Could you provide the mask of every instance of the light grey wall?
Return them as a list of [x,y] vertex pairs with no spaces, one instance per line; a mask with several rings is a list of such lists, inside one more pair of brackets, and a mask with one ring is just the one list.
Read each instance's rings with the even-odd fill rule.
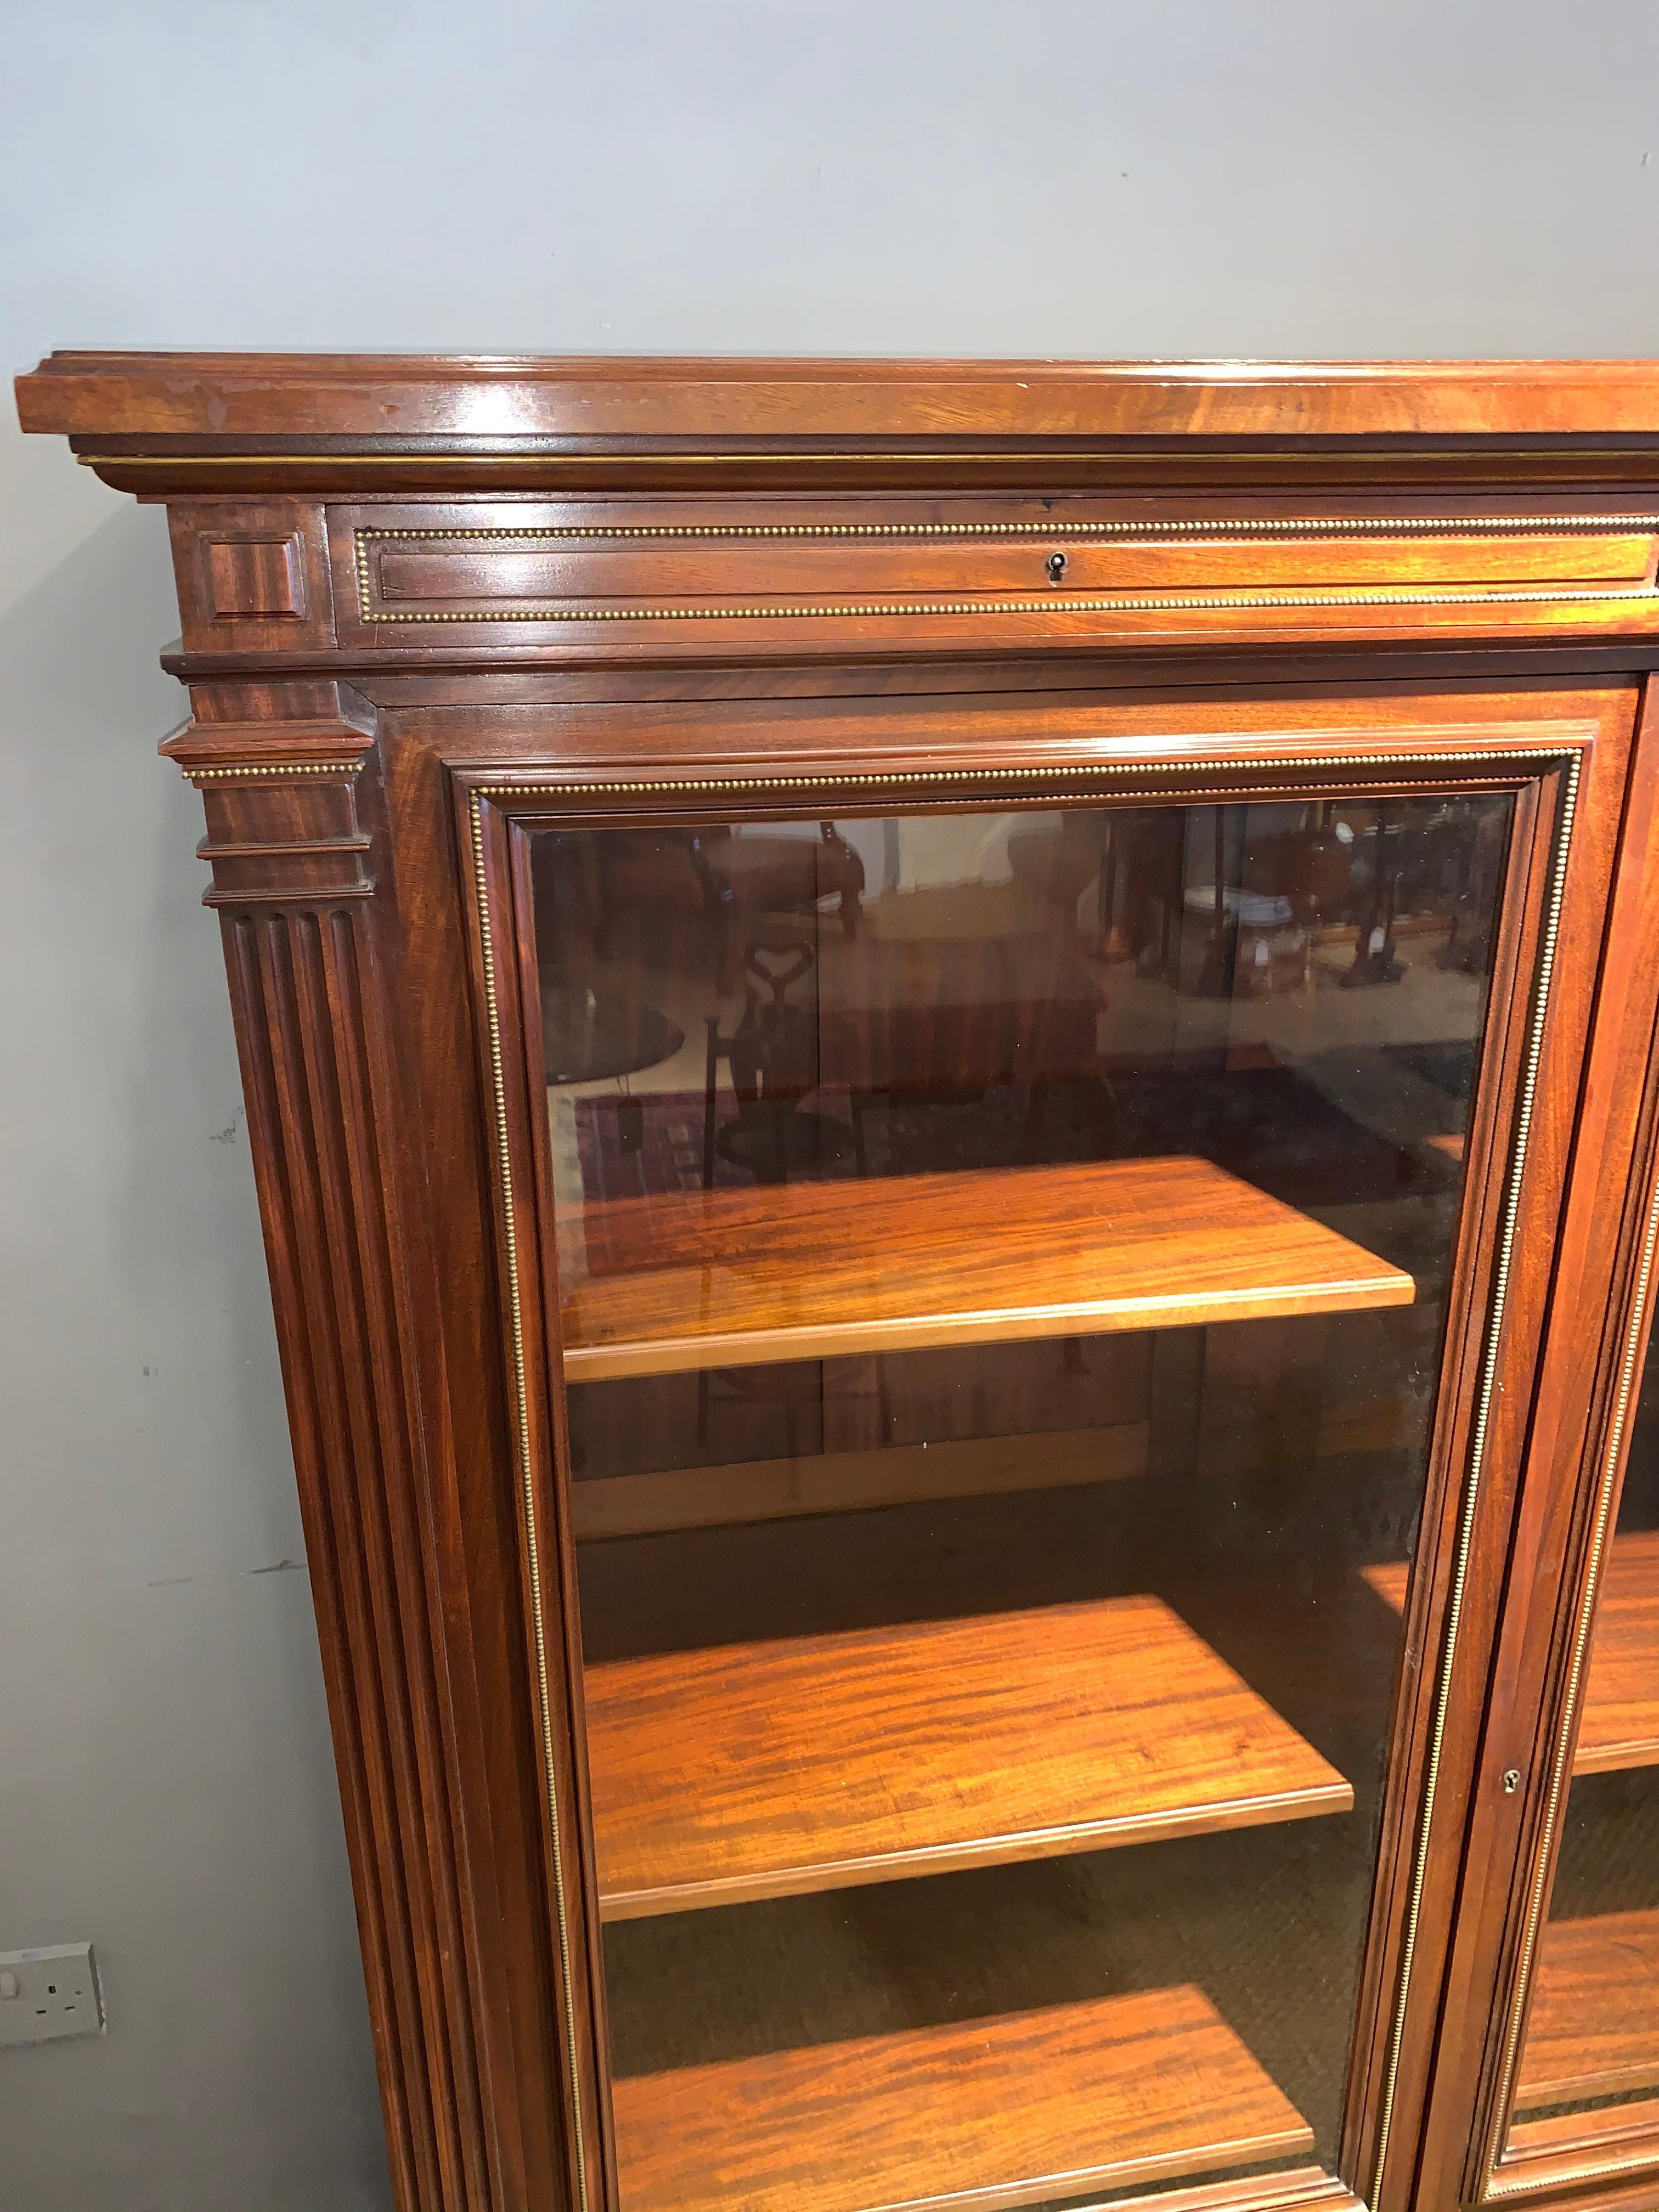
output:
[[[1659,349],[1659,21],[1648,1],[1148,0],[777,0],[503,4],[503,0],[9,0],[0,43],[0,362],[20,368],[52,345],[1309,355],[1650,354]],[[0,2195],[11,2212],[364,2212],[386,2188],[352,1921],[216,930],[197,906],[197,800],[152,754],[180,708],[154,655],[174,629],[161,518],[105,492],[58,447],[0,432],[0,729],[3,737],[3,1444],[0,1450],[0,1947],[90,1936],[104,1961],[108,2038],[0,2055]]]

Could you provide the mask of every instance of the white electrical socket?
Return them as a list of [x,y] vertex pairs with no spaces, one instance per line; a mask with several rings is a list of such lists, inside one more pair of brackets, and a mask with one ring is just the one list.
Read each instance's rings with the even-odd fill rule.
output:
[[101,2033],[105,2025],[90,1943],[82,1942],[0,1953],[0,2048]]

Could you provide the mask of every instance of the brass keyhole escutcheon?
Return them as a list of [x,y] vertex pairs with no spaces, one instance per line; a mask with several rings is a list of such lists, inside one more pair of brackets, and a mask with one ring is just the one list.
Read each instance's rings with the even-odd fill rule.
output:
[[1067,555],[1062,551],[1055,551],[1048,556],[1047,561],[1047,574],[1051,584],[1059,586],[1063,580],[1067,567]]

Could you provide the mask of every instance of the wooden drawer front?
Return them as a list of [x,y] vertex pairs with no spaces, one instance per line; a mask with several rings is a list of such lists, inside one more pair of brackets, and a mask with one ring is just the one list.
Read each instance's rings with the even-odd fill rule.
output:
[[961,636],[970,623],[1015,635],[1266,633],[1527,626],[1643,629],[1653,622],[1659,516],[1404,516],[1034,520],[974,523],[696,524],[604,522],[388,527],[365,518],[348,528],[358,617],[365,633],[389,644],[398,625],[549,625],[569,635],[592,625],[708,626],[718,633],[762,622],[817,632],[857,629],[870,641],[918,629]]

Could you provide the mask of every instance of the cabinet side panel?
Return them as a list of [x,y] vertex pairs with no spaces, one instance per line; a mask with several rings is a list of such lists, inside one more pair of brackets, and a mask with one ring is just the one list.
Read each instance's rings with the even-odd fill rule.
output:
[[422,1403],[422,1340],[416,1322],[411,1238],[420,1238],[419,1185],[397,1085],[386,933],[392,924],[374,872],[386,858],[358,816],[362,733],[340,724],[333,762],[293,766],[240,758],[234,729],[195,724],[168,747],[207,798],[212,903],[220,912],[352,1871],[396,2199],[401,2212],[497,2206],[523,2193],[503,2182],[501,2151],[487,2122],[489,2067],[477,2034],[477,1945],[465,1840]]
[[339,1771],[393,2168],[402,2204],[427,2208],[456,2201],[464,2172],[482,2181],[476,2075],[465,2006],[444,1983],[456,1972],[454,1841],[447,1819],[423,1575],[410,1559],[413,1450],[404,1407],[408,1384],[393,1292],[395,1209],[386,1205],[368,1034],[379,980],[356,915],[338,911],[226,915],[223,926]]

